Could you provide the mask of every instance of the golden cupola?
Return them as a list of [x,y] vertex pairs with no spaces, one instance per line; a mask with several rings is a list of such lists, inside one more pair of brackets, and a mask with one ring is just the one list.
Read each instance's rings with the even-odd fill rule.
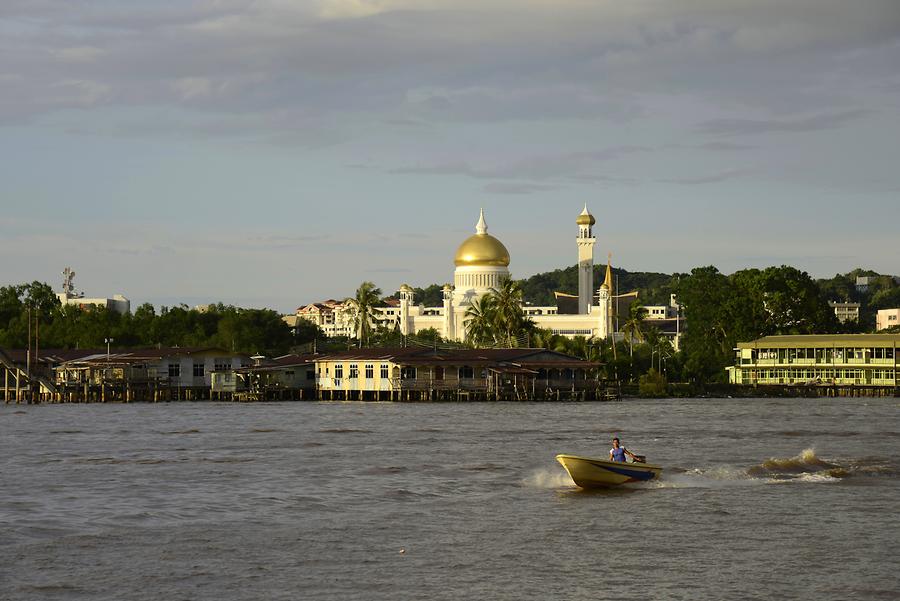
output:
[[458,248],[455,257],[455,263],[456,267],[467,266],[488,266],[507,267],[510,262],[510,255],[505,246],[496,238],[487,233],[487,227],[482,209],[479,221],[476,227],[476,234],[469,237]]
[[592,214],[588,211],[586,203],[581,214],[577,217],[576,222],[577,225],[584,225],[591,226],[595,225],[596,221]]

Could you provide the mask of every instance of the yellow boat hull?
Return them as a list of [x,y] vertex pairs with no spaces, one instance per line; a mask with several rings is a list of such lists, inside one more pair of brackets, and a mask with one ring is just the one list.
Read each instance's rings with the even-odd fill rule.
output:
[[582,488],[603,488],[616,486],[627,483],[642,482],[658,479],[662,471],[662,467],[644,463],[634,463],[614,462],[602,459],[581,457],[573,455],[560,454],[555,457],[569,474],[576,485]]

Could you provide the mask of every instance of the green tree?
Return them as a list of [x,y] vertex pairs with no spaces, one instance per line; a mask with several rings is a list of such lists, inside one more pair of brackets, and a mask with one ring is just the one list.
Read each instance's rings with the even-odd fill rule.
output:
[[667,395],[668,383],[665,377],[654,368],[651,367],[649,371],[640,377],[639,382],[639,394],[643,397],[662,397]]
[[499,288],[492,288],[489,293],[493,306],[493,327],[495,331],[494,340],[501,340],[509,347],[517,346],[520,338],[525,337],[534,329],[534,322],[524,313],[523,304],[523,294],[521,286],[517,281],[505,277],[501,282]]
[[807,273],[788,266],[768,268],[757,274],[758,288],[762,293],[763,314],[764,318],[761,330],[763,335],[780,334],[806,334],[834,332],[838,327],[835,316],[814,280]]
[[488,346],[496,343],[495,333],[496,311],[493,295],[487,294],[479,299],[474,299],[464,314],[466,337],[466,342],[476,347]]
[[680,277],[676,286],[676,291],[688,325],[683,335],[684,375],[690,379],[704,382],[710,379],[722,379],[724,375],[724,367],[732,361],[733,336],[723,308],[731,298],[732,287],[728,279],[713,266],[694,268],[689,276]]
[[642,343],[644,340],[644,324],[648,311],[638,300],[631,304],[629,311],[629,316],[622,328],[622,332],[629,344],[630,353],[633,357],[633,352],[635,340]]

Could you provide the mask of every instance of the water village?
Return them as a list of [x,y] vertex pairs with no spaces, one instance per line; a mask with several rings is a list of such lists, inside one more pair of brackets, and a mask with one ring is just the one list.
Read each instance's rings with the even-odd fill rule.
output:
[[[0,397],[5,402],[148,402],[194,400],[252,401],[275,400],[465,401],[496,400],[616,400],[625,395],[666,396],[692,394],[826,396],[883,396],[900,394],[900,309],[878,309],[875,333],[860,331],[862,304],[849,296],[885,303],[900,295],[900,280],[891,276],[856,276],[856,282],[817,283],[804,273],[788,267],[750,270],[727,276],[707,267],[643,293],[657,302],[644,304],[640,290],[621,285],[608,255],[606,264],[594,268],[595,219],[586,205],[576,219],[577,295],[554,288],[552,305],[526,302],[522,283],[510,278],[510,255],[504,244],[490,233],[482,210],[474,230],[455,250],[453,283],[434,287],[435,296],[403,284],[396,295],[382,296],[373,283],[364,282],[353,297],[306,304],[290,315],[215,306],[166,310],[160,316],[147,304],[132,314],[126,297],[88,298],[74,290],[74,271],[66,267],[61,294],[30,285],[3,288],[5,297],[15,296],[18,304],[8,317],[22,330],[22,316],[27,316],[27,349],[0,347]],[[41,334],[60,341],[59,331],[98,316],[144,323],[144,343],[131,331],[128,345],[113,347],[117,337],[102,332],[105,348],[93,345],[41,348]],[[227,333],[210,330],[209,344],[178,344],[197,339],[197,332],[228,321]],[[823,301],[823,286],[844,295],[844,300]],[[237,344],[237,336],[249,331],[260,335]],[[759,337],[742,340],[737,332],[756,332]],[[190,335],[171,338],[177,328]]]

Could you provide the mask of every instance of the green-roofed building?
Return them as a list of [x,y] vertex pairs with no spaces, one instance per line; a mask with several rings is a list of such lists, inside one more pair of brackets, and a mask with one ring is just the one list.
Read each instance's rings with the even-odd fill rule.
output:
[[728,368],[730,382],[734,384],[841,387],[853,386],[896,389],[900,384],[900,334],[861,334],[857,335],[800,335],[768,336],[749,342],[737,343],[735,365]]

